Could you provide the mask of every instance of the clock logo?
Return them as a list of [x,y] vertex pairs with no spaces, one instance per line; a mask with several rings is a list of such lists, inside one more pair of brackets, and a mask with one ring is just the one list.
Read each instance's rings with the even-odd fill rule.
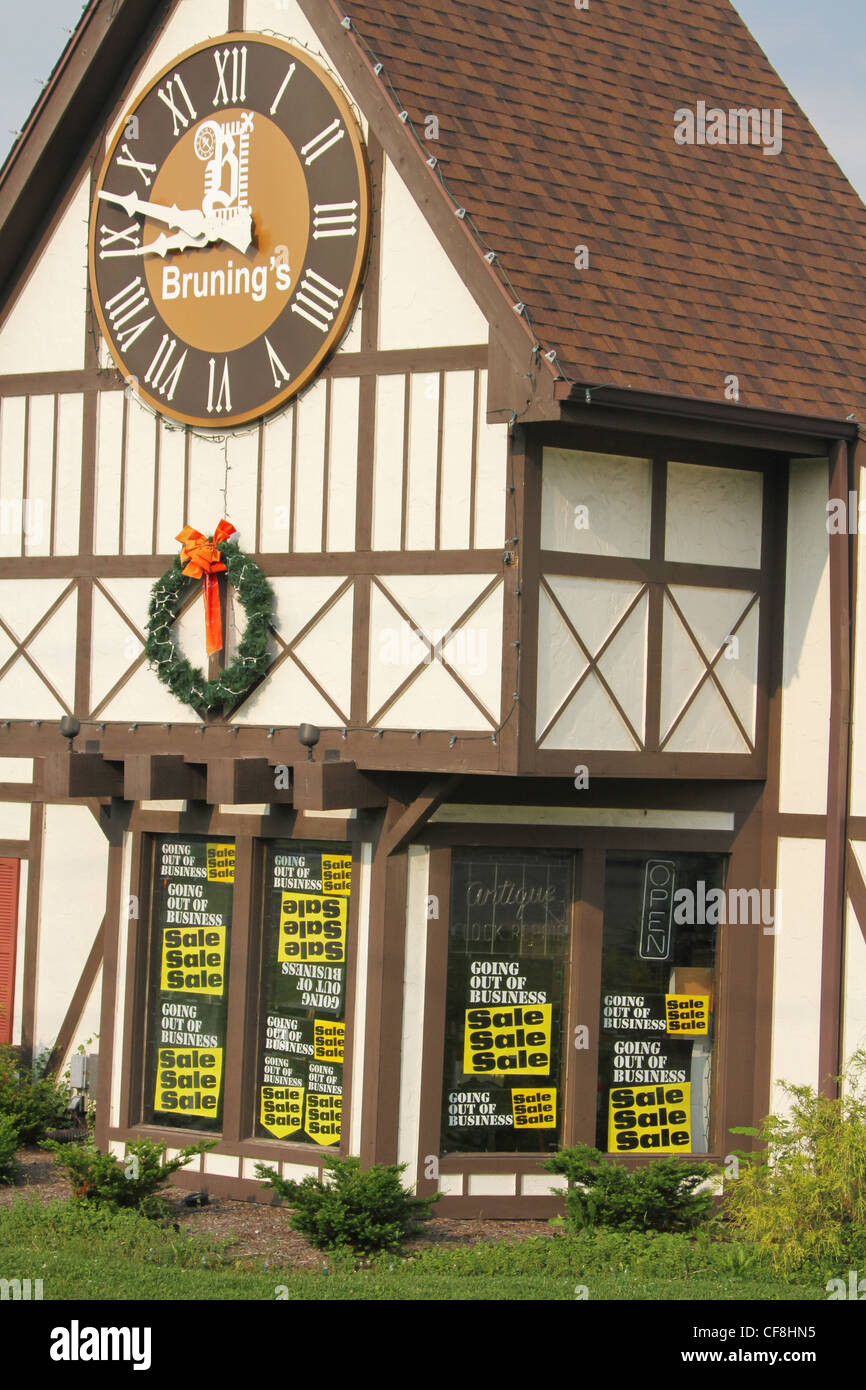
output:
[[230,35],[230,41],[203,43],[179,57],[137,97],[110,149],[97,182],[90,223],[89,250],[90,283],[97,318],[119,370],[159,413],[192,425],[218,429],[249,422],[285,404],[309,383],[345,334],[360,295],[371,233],[369,172],[361,133],[346,99],[328,74],[304,52],[280,41],[253,35]]

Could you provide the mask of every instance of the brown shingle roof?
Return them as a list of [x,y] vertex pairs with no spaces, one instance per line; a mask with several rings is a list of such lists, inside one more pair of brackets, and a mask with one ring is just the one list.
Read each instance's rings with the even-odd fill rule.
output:
[[[577,10],[572,0],[545,0],[543,6],[509,0],[442,0],[425,7],[412,0],[344,0],[358,35],[373,49],[419,130],[430,113],[440,120],[440,140],[432,146],[451,192],[499,254],[545,348],[555,347],[568,374],[576,380],[722,402],[726,375],[738,375],[741,404],[841,418],[853,410],[866,417],[866,210],[728,0],[590,0],[589,9]],[[673,139],[675,110],[701,101],[710,106],[782,109],[784,141],[780,154],[768,157],[758,146],[678,146]],[[589,246],[590,270],[574,269],[574,247]]]

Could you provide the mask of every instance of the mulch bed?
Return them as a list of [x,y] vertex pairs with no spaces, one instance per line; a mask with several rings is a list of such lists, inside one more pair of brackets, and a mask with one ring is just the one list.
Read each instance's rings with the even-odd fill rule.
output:
[[[211,1195],[207,1205],[196,1209],[183,1205],[189,1191],[169,1185],[168,1196],[173,1208],[171,1222],[187,1234],[203,1233],[232,1241],[226,1252],[228,1259],[259,1264],[265,1262],[298,1270],[318,1270],[329,1263],[328,1253],[316,1250],[302,1235],[290,1229],[287,1208]],[[406,1251],[435,1247],[466,1247],[480,1242],[554,1235],[546,1220],[459,1220],[434,1216],[423,1223],[420,1234],[407,1241]],[[0,1211],[20,1193],[45,1202],[71,1195],[67,1180],[56,1173],[51,1156],[37,1147],[21,1149],[18,1156],[23,1171],[17,1187],[0,1189]]]

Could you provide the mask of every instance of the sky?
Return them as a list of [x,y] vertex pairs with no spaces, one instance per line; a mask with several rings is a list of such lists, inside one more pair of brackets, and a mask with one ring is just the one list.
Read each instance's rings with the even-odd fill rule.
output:
[[[736,8],[862,198],[866,201],[866,0],[734,0]],[[85,6],[82,0],[35,0],[30,12],[38,14],[38,24],[21,24],[22,0],[0,0],[0,159],[4,158],[30,111]]]

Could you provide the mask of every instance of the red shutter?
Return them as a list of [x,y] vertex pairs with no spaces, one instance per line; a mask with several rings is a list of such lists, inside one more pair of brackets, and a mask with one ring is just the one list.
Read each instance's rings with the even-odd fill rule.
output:
[[14,1000],[16,951],[18,926],[18,905],[20,860],[11,858],[0,858],[0,1044],[12,1042],[12,1016]]

